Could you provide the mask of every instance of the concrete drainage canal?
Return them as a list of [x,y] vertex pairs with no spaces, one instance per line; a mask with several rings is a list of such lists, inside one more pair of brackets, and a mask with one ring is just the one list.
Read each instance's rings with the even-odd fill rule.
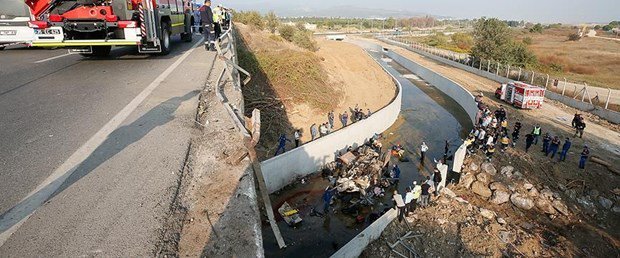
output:
[[[395,189],[401,193],[415,181],[421,182],[425,177],[431,174],[435,165],[433,159],[442,159],[445,145],[448,140],[449,158],[460,145],[472,127],[471,118],[459,103],[399,64],[386,57],[382,51],[367,51],[370,55],[390,73],[402,85],[402,102],[401,111],[396,121],[382,136],[379,141],[383,146],[380,154],[365,146],[352,149],[354,160],[342,168],[334,162],[329,163],[320,171],[299,179],[270,195],[276,220],[287,247],[280,250],[267,219],[263,218],[262,232],[266,257],[327,257],[334,254],[382,215],[393,207],[392,194]],[[291,226],[283,219],[278,210],[285,203],[297,212],[302,222]],[[337,185],[328,213],[323,213],[325,189],[331,184]],[[401,169],[400,183],[394,184],[387,178],[394,163]],[[403,158],[399,159],[389,153],[392,147],[401,144],[405,151]],[[423,141],[430,147],[425,162],[420,162],[419,147]],[[353,174],[357,175],[352,178],[350,187],[346,187],[343,178]],[[383,167],[388,162],[389,169]]]

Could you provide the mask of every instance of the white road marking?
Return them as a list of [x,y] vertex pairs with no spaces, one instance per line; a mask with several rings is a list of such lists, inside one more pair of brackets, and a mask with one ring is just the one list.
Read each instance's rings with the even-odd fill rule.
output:
[[202,42],[202,38],[188,50],[153,81],[128,104],[76,151],[32,192],[8,211],[0,216],[0,248],[11,236],[38,208],[44,204],[47,200],[64,182],[84,160],[90,156],[98,146],[102,144],[109,135],[120,126],[125,119],[168,77]]
[[73,53],[68,53],[61,55],[44,59],[37,61],[33,62],[36,63],[41,63],[49,61],[60,58],[71,55],[75,54]]

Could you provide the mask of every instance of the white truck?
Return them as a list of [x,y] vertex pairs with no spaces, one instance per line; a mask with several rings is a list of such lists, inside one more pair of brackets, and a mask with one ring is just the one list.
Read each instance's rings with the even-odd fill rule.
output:
[[0,50],[4,50],[7,46],[19,44],[30,45],[34,37],[34,29],[30,28],[28,23],[31,19],[30,10],[23,0],[2,0],[0,6]]

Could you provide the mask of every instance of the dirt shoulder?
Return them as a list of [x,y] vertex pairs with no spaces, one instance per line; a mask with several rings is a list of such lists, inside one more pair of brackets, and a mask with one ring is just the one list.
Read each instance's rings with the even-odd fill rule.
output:
[[[345,42],[329,41],[323,38],[316,38],[319,49],[316,53],[298,47],[276,35],[240,24],[237,26],[240,37],[240,63],[253,73],[252,81],[243,89],[247,115],[255,108],[262,110],[261,140],[256,148],[262,160],[271,157],[275,151],[280,134],[285,133],[292,141],[295,128],[302,130],[302,143],[311,140],[310,128],[311,124],[320,124],[328,122],[327,113],[333,110],[335,117],[335,130],[342,128],[338,115],[342,113],[358,106],[366,113],[369,109],[374,112],[386,105],[394,98],[395,86],[391,79],[376,62],[369,57],[363,50],[355,45]],[[294,148],[294,142],[287,143],[286,150]]]

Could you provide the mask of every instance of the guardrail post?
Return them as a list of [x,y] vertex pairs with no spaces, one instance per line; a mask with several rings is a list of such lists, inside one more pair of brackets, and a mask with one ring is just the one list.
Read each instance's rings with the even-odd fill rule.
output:
[[506,78],[510,79],[510,65],[508,65],[507,68]]
[[520,78],[522,73],[522,69],[520,66],[519,69],[518,77],[517,81],[520,81]]
[[549,81],[549,74],[547,74],[547,77],[545,85],[545,89],[547,89]]
[[490,72],[490,65],[491,61],[489,60],[487,64],[487,72]]
[[608,87],[608,95],[606,100],[605,109],[608,109],[608,105],[610,101],[611,91],[610,87],[609,89]]
[[533,70],[532,71],[531,83],[529,84],[532,84],[533,86],[535,74]]
[[499,75],[500,63],[498,62],[497,64],[496,75]]
[[479,70],[482,70],[482,59],[480,59],[479,62]]

